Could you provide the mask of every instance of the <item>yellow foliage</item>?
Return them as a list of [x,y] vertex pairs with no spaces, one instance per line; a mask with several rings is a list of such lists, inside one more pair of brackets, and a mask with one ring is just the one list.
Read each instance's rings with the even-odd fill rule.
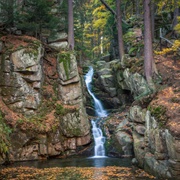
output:
[[155,54],[161,55],[164,55],[171,52],[177,52],[180,48],[180,40],[175,40],[173,46],[169,48],[165,48],[161,51],[155,51],[154,50]]
[[100,11],[105,10],[105,6],[103,5],[100,6],[94,9],[93,14],[93,15]]
[[93,27],[96,28],[102,28],[106,25],[106,21],[108,21],[104,18],[100,19],[96,19],[98,20],[94,21]]
[[175,28],[175,29],[179,34],[180,32],[180,16],[177,17],[178,23]]

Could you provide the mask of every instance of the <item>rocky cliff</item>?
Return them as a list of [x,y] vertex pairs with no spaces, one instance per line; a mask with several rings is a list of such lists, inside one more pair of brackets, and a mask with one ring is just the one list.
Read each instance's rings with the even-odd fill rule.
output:
[[1,126],[0,130],[2,138],[1,141],[1,149],[2,155],[0,158],[0,162],[12,161],[35,160],[55,156],[57,157],[76,153],[91,141],[89,122],[85,111],[82,92],[81,79],[78,72],[75,53],[67,51],[67,40],[66,42],[67,35],[64,33],[60,33],[54,40],[48,39],[49,44],[44,46],[37,39],[27,36],[17,36],[9,35],[1,37],[0,44],[0,115]]
[[[118,102],[116,107],[122,110],[122,105],[126,106],[121,113],[116,113],[108,118],[103,124],[107,139],[106,147],[109,155],[114,156],[130,156],[134,157],[132,162],[142,168],[154,175],[159,179],[163,178],[170,179],[178,179],[180,175],[179,173],[180,163],[180,133],[179,120],[180,114],[179,107],[180,109],[179,101],[180,97],[179,90],[180,85],[178,80],[179,76],[179,63],[174,64],[171,58],[165,60],[163,57],[156,57],[156,61],[159,72],[161,76],[155,78],[156,91],[149,86],[143,76],[142,60],[132,59],[134,58],[127,58],[123,66],[118,60],[116,60],[109,62],[102,61],[98,62],[96,68],[95,85],[100,84],[102,85],[96,87],[97,94],[105,93],[109,102],[114,103],[114,99],[119,99],[115,102]],[[127,100],[131,93],[132,102]],[[104,103],[106,103],[106,99],[104,99]]]

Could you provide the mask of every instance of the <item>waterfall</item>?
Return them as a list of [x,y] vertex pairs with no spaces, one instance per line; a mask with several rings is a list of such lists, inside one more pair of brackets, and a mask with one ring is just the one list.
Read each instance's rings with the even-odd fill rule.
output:
[[85,82],[89,93],[92,97],[94,101],[96,115],[99,117],[106,117],[107,115],[107,113],[103,108],[101,103],[95,96],[92,92],[91,89],[91,84],[93,76],[93,74],[94,72],[92,67],[90,67],[88,72],[85,76]]
[[104,157],[105,155],[105,147],[104,149],[105,137],[104,139],[102,131],[101,129],[97,127],[97,121],[102,117],[107,117],[107,113],[103,108],[102,104],[101,103],[95,96],[92,92],[91,89],[91,84],[94,72],[92,67],[89,67],[89,71],[88,72],[85,76],[85,82],[89,93],[92,97],[94,101],[95,111],[96,114],[98,118],[94,121],[93,120],[91,121],[92,125],[92,131],[95,144],[94,151],[94,156],[97,157]]

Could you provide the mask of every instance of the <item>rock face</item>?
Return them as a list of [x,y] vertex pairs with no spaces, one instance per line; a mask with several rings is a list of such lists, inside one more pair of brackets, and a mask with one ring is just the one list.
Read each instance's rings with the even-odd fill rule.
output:
[[[129,95],[122,92],[129,92],[132,94],[131,98],[135,100],[124,117],[123,119],[120,114],[120,118],[114,119],[121,122],[117,126],[112,135],[110,135],[111,130],[105,135],[113,137],[107,141],[111,144],[111,150],[106,149],[115,156],[135,156],[134,162],[139,166],[155,176],[159,179],[163,178],[166,179],[179,179],[180,159],[179,161],[180,153],[180,144],[178,124],[176,129],[172,123],[172,119],[170,119],[165,126],[166,118],[164,115],[165,110],[162,103],[166,103],[167,93],[171,93],[171,97],[175,97],[175,90],[173,93],[172,88],[168,88],[160,93],[161,95],[153,99],[153,87],[150,87],[143,76],[143,73],[141,60],[137,61],[127,60],[123,66],[117,59],[111,62],[99,61],[97,64],[97,70],[95,78],[95,85],[100,87],[97,92],[105,93],[107,100],[108,98],[115,108],[112,98],[116,97],[118,100],[118,105],[127,104],[127,97]],[[175,101],[171,108],[169,108],[166,113],[168,118],[176,118],[178,117],[178,111],[175,111],[178,107]],[[119,145],[117,149],[113,144],[117,144],[117,141]],[[110,117],[109,116],[110,121],[111,121],[115,120]],[[113,123],[110,123],[109,130]],[[172,115],[174,111],[177,114]],[[157,103],[161,100],[161,104]],[[122,98],[124,94],[126,97]],[[150,108],[147,108],[148,104]],[[106,132],[106,128],[103,130]]]
[[[78,73],[76,58],[72,53],[68,51],[54,55],[54,52],[48,54],[39,41],[33,38],[25,36],[17,37],[9,36],[2,38],[1,44],[2,50],[0,62],[0,92],[1,96],[0,101],[0,110],[3,115],[3,121],[13,130],[10,134],[10,145],[7,157],[4,156],[0,158],[0,162],[3,163],[5,159],[11,161],[16,161],[35,160],[54,156],[59,157],[78,153],[78,150],[83,150],[83,147],[91,142],[90,126],[85,109],[83,99],[81,83],[81,79]],[[49,42],[52,49],[53,48],[52,43],[56,43],[56,39]],[[64,38],[65,34],[58,34],[60,38]],[[7,46],[10,41],[13,47]]]
[[41,45],[42,44],[33,44],[33,46],[31,47],[23,48],[19,50],[17,50],[10,55],[6,55],[2,56],[1,61],[1,72],[0,70],[1,78],[0,84],[1,90],[1,95],[4,102],[9,108],[16,112],[19,112],[28,114],[32,114],[37,109],[39,105],[41,100],[40,89],[42,85],[43,75],[42,77],[41,59],[43,55],[43,49]]
[[98,61],[95,69],[94,82],[95,90],[96,94],[98,97],[103,103],[106,109],[110,109],[114,108],[115,109],[122,105],[131,101],[131,95],[129,89],[122,89],[117,83],[114,67],[115,66],[118,64],[119,64],[119,59],[108,62],[104,61]]

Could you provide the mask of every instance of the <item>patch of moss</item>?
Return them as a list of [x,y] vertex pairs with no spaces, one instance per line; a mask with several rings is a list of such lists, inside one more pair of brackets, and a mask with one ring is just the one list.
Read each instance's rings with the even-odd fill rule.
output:
[[29,130],[37,132],[45,132],[45,129],[46,127],[44,123],[44,117],[42,117],[37,115],[35,116],[27,117],[19,118],[16,123],[17,127],[20,127],[22,129]]
[[160,127],[166,126],[165,125],[167,121],[166,111],[167,111],[166,107],[165,107],[161,105],[157,106],[148,106],[148,110],[150,111],[152,116],[154,116],[158,123]]
[[27,54],[31,57],[34,57],[32,56],[37,57],[38,55],[38,49],[36,48],[31,47],[27,47],[24,51],[23,54]]
[[6,155],[8,153],[10,145],[9,139],[10,133],[11,135],[12,130],[4,121],[3,113],[0,111],[0,155]]
[[63,65],[67,79],[69,79],[69,71],[70,67],[71,57],[72,52],[68,51],[64,52],[62,52],[58,54],[58,59],[59,63],[63,63]]
[[55,109],[55,113],[59,116],[62,116],[66,114],[67,113],[67,109],[62,106],[61,104],[57,104]]

